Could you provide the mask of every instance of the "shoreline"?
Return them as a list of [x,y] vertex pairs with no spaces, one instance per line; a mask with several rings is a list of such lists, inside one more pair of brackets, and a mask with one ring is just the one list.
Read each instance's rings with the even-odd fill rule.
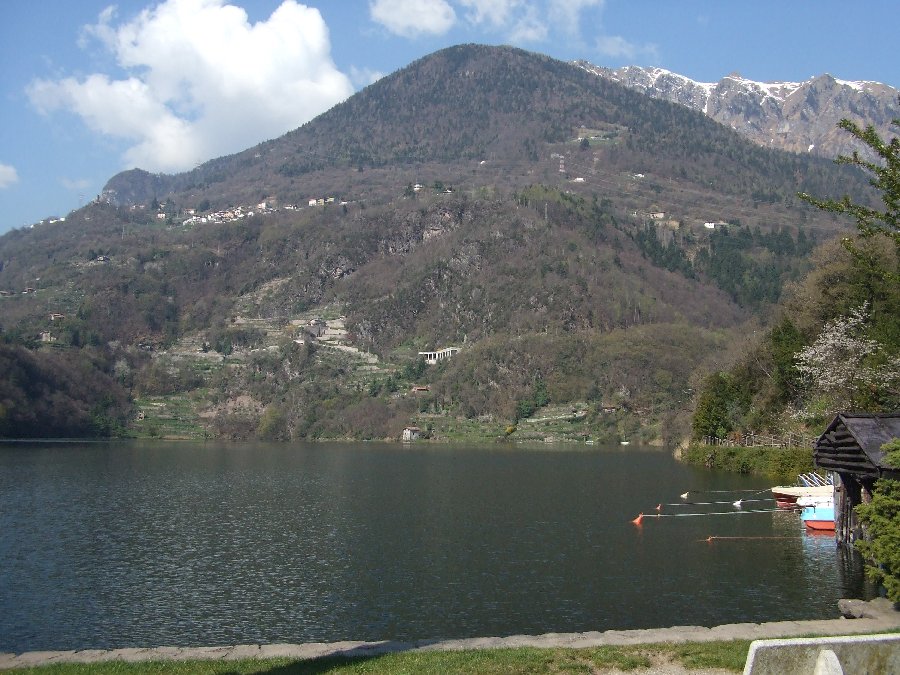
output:
[[900,631],[900,611],[887,599],[879,598],[871,601],[855,600],[841,600],[838,604],[842,617],[832,619],[726,624],[713,627],[679,626],[665,628],[597,631],[453,639],[440,639],[409,641],[344,641],[323,643],[283,644],[261,644],[195,647],[169,647],[35,651],[17,654],[0,652],[0,670],[41,666],[59,663],[95,663],[115,661],[129,662],[257,659],[286,658],[306,660],[331,656],[360,657],[410,651],[451,651],[497,649],[513,649],[522,647],[549,648],[559,647],[571,649],[648,644],[770,639],[816,635],[833,636]]

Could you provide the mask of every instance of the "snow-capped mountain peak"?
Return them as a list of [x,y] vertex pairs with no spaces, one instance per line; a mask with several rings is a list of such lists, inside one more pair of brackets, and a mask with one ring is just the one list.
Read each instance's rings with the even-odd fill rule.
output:
[[657,67],[627,66],[615,69],[600,67],[585,61],[576,61],[575,65],[600,77],[617,82],[655,98],[665,99],[698,110],[765,146],[832,157],[857,150],[850,136],[836,128],[841,118],[851,118],[864,125],[872,124],[884,136],[889,135],[891,119],[900,117],[897,89],[877,82],[843,80],[826,73],[801,82],[776,81],[763,83],[745,78],[738,73],[731,73],[715,83],[697,82],[685,76]]

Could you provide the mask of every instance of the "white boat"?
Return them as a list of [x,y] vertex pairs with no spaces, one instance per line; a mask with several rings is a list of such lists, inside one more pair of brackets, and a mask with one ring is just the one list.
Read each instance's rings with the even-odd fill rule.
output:
[[816,508],[823,507],[829,507],[833,508],[834,502],[833,492],[826,495],[812,495],[799,497],[796,502],[797,507],[805,508],[810,507]]
[[779,508],[793,508],[797,506],[798,499],[803,498],[833,498],[833,492],[834,488],[831,484],[822,486],[777,486],[770,488]]
[[805,474],[800,474],[796,484],[791,486],[777,486],[770,488],[779,508],[796,508],[798,499],[808,497],[820,499],[824,498],[833,499],[833,487],[831,475],[826,478],[813,472]]

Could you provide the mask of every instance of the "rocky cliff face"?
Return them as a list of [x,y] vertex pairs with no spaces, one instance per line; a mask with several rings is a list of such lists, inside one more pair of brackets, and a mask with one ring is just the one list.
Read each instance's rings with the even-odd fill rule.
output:
[[668,100],[702,112],[763,146],[833,158],[859,149],[850,136],[835,126],[843,118],[849,118],[864,125],[873,125],[883,137],[895,132],[890,129],[891,120],[900,117],[899,90],[877,82],[839,80],[826,73],[803,82],[757,82],[745,79],[737,74],[728,75],[716,83],[701,83],[663,69],[632,66],[609,70],[580,60],[576,65],[603,78],[617,82],[655,98]]

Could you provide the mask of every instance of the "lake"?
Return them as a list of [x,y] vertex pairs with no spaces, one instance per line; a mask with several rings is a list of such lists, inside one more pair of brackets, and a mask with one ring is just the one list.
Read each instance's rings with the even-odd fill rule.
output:
[[[772,501],[750,502],[767,496],[767,479],[711,472],[679,464],[667,451],[638,447],[475,447],[360,443],[264,444],[111,442],[0,444],[0,651],[358,640],[449,638],[836,617],[839,597],[871,597],[857,557],[842,554],[831,537],[806,535],[795,513],[770,511]],[[706,511],[728,515],[646,518],[639,528],[631,522],[639,512],[654,513],[659,502],[665,515]],[[690,501],[747,499],[741,516],[731,504],[682,506],[679,495],[691,489]]]

